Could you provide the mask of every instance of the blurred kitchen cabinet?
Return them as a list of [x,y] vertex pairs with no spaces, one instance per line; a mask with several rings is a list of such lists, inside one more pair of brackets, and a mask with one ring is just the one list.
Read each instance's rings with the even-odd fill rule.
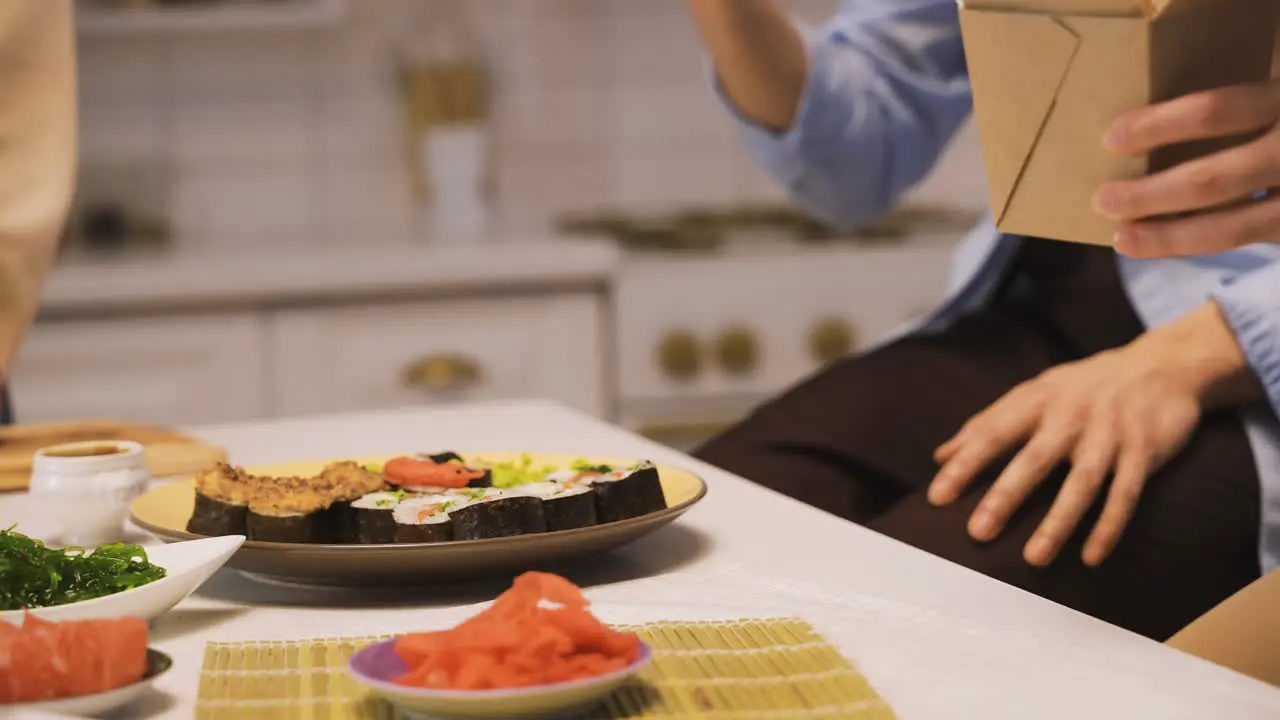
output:
[[610,283],[620,257],[615,248],[599,243],[531,240],[502,247],[355,246],[311,251],[301,263],[297,252],[180,253],[118,261],[74,261],[58,266],[44,288],[40,316],[20,352],[12,375],[19,422],[104,416],[169,425],[193,424],[470,401],[536,398],[559,402],[597,416],[610,416],[613,406]]
[[76,30],[82,35],[90,37],[132,37],[150,34],[158,34],[265,31],[300,31],[333,27],[344,18],[346,10],[346,0],[177,0],[79,0],[77,4]]
[[274,351],[273,404],[276,415],[382,409],[420,404],[547,397],[598,417],[606,412],[606,366],[604,294],[584,291],[537,295],[463,298],[282,310],[273,314]]
[[102,417],[122,417],[132,421],[172,424],[194,424],[257,418],[266,415],[264,324],[258,314],[242,313],[180,316],[53,320],[36,324],[28,333],[11,373],[11,390],[17,416],[22,423]]
[[615,282],[618,411],[621,424],[651,439],[682,448],[692,448],[746,414],[752,407],[834,362],[869,347],[938,306],[945,293],[954,237],[942,237],[882,248],[841,245],[719,256],[654,253],[625,263]]
[[951,251],[949,243],[876,249],[841,247],[735,257],[655,257],[626,263],[616,282],[619,392],[623,399],[651,400],[750,394],[757,396],[776,393],[821,367],[869,345],[939,304],[945,291]]

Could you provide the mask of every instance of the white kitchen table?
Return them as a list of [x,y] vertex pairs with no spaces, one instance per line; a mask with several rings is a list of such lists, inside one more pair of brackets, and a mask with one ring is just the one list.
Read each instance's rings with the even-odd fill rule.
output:
[[[196,435],[227,447],[235,464],[252,465],[300,459],[336,458],[439,449],[537,451],[638,457],[686,467],[701,474],[709,484],[709,496],[676,523],[569,576],[585,587],[597,613],[608,623],[797,616],[806,619],[854,661],[903,720],[975,720],[1279,718],[1280,691],[995,581],[799,503],[603,423],[550,404],[529,402],[321,417],[191,428]],[[288,639],[391,633],[445,626],[463,619],[502,588],[491,583],[399,590],[323,590],[260,584],[225,569],[155,625],[153,645],[173,656],[176,666],[157,683],[157,691],[124,713],[122,717],[187,718],[193,714],[204,645],[209,641]],[[39,517],[24,495],[0,498],[0,523]]]

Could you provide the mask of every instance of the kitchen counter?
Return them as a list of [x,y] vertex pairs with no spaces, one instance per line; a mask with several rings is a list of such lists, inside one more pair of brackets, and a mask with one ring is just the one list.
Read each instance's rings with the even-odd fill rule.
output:
[[[679,521],[600,560],[565,571],[586,590],[594,612],[607,622],[697,621],[800,616],[847,655],[902,719],[997,720],[1276,718],[1280,712],[1280,691],[945,561],[552,403],[478,403],[446,409],[316,416],[190,429],[195,436],[227,448],[234,462],[250,466],[309,458],[345,458],[397,453],[421,447],[424,437],[436,447],[472,451],[500,448],[649,459],[700,473],[711,488],[706,498]],[[142,700],[117,716],[161,720],[191,718],[197,709],[202,661],[207,641],[287,641],[326,636],[367,636],[448,627],[475,613],[502,586],[493,582],[400,589],[322,589],[258,583],[226,568],[155,624],[151,643],[174,658],[175,665]],[[0,521],[22,518],[25,533],[50,537],[47,514],[24,493],[0,497]],[[200,707],[211,717],[250,715],[224,699],[206,698]],[[258,702],[263,711],[299,709],[280,695],[263,694]],[[824,716],[857,717],[853,708],[839,708]]]
[[112,313],[271,306],[408,295],[416,297],[502,292],[530,292],[604,286],[610,281],[622,255],[610,242],[535,240],[517,242],[496,242],[474,247],[391,245],[349,246],[326,248],[301,247],[230,253],[181,254],[96,261],[81,260],[56,266],[45,286],[41,308],[41,318]]

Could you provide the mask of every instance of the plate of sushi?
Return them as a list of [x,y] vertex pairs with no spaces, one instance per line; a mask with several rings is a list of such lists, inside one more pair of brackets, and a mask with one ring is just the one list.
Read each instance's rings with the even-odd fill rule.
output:
[[675,520],[706,495],[703,479],[685,470],[639,460],[522,453],[457,453],[451,451],[382,457],[312,461],[251,468],[220,464],[193,477],[157,488],[135,500],[130,513],[135,524],[169,542],[214,536],[242,535],[248,538],[226,565],[264,580],[307,585],[353,586],[413,584],[523,572],[557,562],[588,557],[622,546]]

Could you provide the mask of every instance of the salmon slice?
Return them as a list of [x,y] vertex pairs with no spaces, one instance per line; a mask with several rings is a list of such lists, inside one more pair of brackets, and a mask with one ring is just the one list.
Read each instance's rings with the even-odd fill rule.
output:
[[146,672],[148,631],[145,621],[135,618],[54,623],[27,614],[21,628],[0,621],[0,701],[0,703],[27,703],[103,692],[131,684],[142,679]]

